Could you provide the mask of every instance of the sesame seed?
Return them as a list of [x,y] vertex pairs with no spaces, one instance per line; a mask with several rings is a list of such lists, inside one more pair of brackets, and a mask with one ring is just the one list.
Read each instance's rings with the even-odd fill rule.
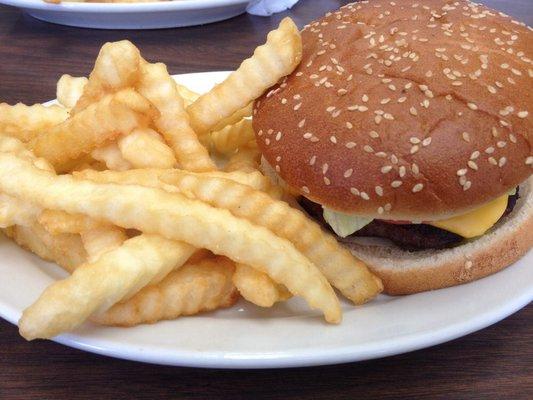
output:
[[411,115],[417,116],[416,115],[418,114],[416,109],[415,107],[411,107],[409,111]]
[[397,188],[401,186],[403,182],[399,180],[396,180],[391,182],[391,187],[396,188]]
[[480,156],[480,152],[479,151],[475,151],[471,154],[470,158],[471,160],[475,160],[476,159]]
[[474,161],[470,160],[469,159],[468,163],[467,163],[470,168],[474,170],[478,170],[478,166],[477,165]]
[[280,140],[282,136],[282,132],[278,132],[276,135],[275,140],[278,141]]
[[397,164],[399,161],[397,156],[393,154],[392,154],[390,158],[390,159],[393,164]]
[[406,101],[407,99],[407,97],[400,97],[397,101],[398,103],[402,103]]
[[304,119],[303,119],[298,123],[298,127],[301,128],[303,128],[305,124],[306,120]]
[[496,166],[497,164],[498,166],[498,163],[494,157],[489,157],[488,160],[489,163]]
[[364,106],[358,106],[358,111],[363,112],[367,111],[368,109],[368,107]]
[[349,129],[352,129],[353,128],[353,124],[351,122],[347,121],[346,123],[346,127]]
[[529,114],[528,111],[522,111],[518,112],[517,116],[520,118],[526,118],[528,115]]
[[467,181],[467,177],[464,175],[459,177],[459,182],[461,186],[464,186]]
[[391,171],[392,170],[392,166],[388,165],[381,167],[381,173],[385,174]]
[[364,102],[368,102],[369,98],[368,95],[364,94],[362,97],[362,101]]
[[351,187],[350,190],[351,193],[356,196],[359,196],[360,194],[359,190],[353,187]]
[[525,161],[525,164],[528,165],[533,165],[533,156],[528,156]]
[[327,186],[329,186],[331,182],[329,178],[324,176],[323,178],[324,182]]
[[288,102],[286,98],[282,98],[281,101],[282,104],[286,104]]
[[384,98],[386,99],[382,99],[380,102],[380,104],[383,104],[381,105],[389,103],[391,100],[390,98]]
[[370,146],[369,145],[365,145],[363,148],[364,151],[368,153],[373,153],[374,151],[374,149]]
[[328,163],[324,163],[322,166],[322,173],[325,174],[326,174],[329,168],[329,167]]
[[506,164],[507,161],[506,157],[501,157],[498,162],[498,166],[501,168],[502,167]]
[[412,137],[409,139],[410,143],[415,144],[417,144],[421,142],[419,138],[415,137]]
[[349,92],[345,89],[342,88],[338,90],[337,93],[342,96],[348,93]]
[[426,147],[429,146],[432,140],[432,138],[430,137],[426,138],[422,141],[422,146]]
[[356,143],[354,142],[347,142],[345,145],[345,147],[349,148],[347,149],[351,149],[355,147],[356,147]]
[[406,174],[406,167],[404,166],[400,166],[399,171],[399,175],[402,179]]
[[463,132],[462,135],[463,140],[467,141],[465,142],[470,142],[470,136],[468,132]]
[[460,169],[457,171],[457,175],[459,176],[463,176],[466,175],[468,171],[466,170],[468,169]]
[[382,195],[383,197],[383,188],[380,186],[376,186],[375,189],[376,194],[381,197]]
[[341,112],[341,110],[337,110],[332,113],[332,117],[335,118],[339,116]]
[[361,198],[365,199],[363,200],[368,200],[370,199],[369,195],[365,192],[361,192],[360,194]]
[[410,154],[414,154],[419,151],[419,148],[421,148],[417,145],[413,145],[415,146],[412,146],[410,150]]
[[420,192],[424,187],[425,186],[421,183],[417,183],[417,184],[413,186],[412,191],[414,193]]
[[467,103],[468,108],[470,108],[472,110],[477,110],[478,108],[478,106],[476,104],[472,103]]
[[378,211],[378,214],[383,214],[384,212],[384,208],[380,206],[377,211]]
[[315,155],[313,155],[310,159],[309,163],[312,167],[316,162],[317,156]]
[[370,137],[375,139],[379,138],[379,134],[375,131],[370,131],[369,134]]
[[381,122],[383,118],[381,115],[376,115],[374,118],[375,123],[379,125]]
[[504,148],[506,146],[507,142],[505,141],[498,141],[497,143],[497,147],[500,148]]
[[295,111],[296,111],[300,109],[302,105],[302,103],[299,103],[297,104],[293,107],[294,112]]
[[413,163],[411,167],[411,172],[412,170],[413,174],[418,175],[419,173],[419,168],[417,164],[415,163]]
[[309,132],[305,132],[307,133],[304,133],[303,138],[305,139],[309,139],[313,137],[313,134]]
[[303,192],[309,194],[310,192],[309,188],[307,186],[303,186],[302,189]]
[[349,178],[353,173],[353,169],[351,168],[349,169],[348,169],[344,172],[343,176],[346,178]]
[[464,191],[468,190],[471,186],[471,181],[466,181],[464,185],[463,186],[463,191]]

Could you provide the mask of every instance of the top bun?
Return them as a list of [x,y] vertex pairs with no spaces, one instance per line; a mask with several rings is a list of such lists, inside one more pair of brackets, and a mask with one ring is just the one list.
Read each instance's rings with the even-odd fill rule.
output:
[[314,201],[340,211],[384,219],[427,220],[446,217],[467,211],[505,193],[529,177],[533,170],[532,144],[531,140],[533,109],[533,34],[531,29],[501,13],[467,1],[426,0],[394,1],[375,0],[349,4],[306,26],[302,33],[304,46],[302,62],[296,70],[255,103],[254,126],[259,145],[266,159],[290,187]]

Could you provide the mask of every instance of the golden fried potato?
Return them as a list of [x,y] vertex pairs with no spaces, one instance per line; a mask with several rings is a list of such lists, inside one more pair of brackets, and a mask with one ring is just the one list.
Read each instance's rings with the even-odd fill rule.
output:
[[43,227],[38,224],[34,224],[30,226],[14,226],[10,235],[17,244],[24,248],[29,250],[45,260],[54,262],[67,271],[72,272],[77,267],[85,262],[87,258],[87,254],[81,240],[80,235],[74,234],[65,234],[53,235],[46,231]]
[[[136,229],[147,234],[158,234],[170,239],[187,243],[197,248],[205,248],[216,254],[223,255],[237,262],[247,264],[267,274],[276,282],[284,285],[294,295],[303,297],[311,307],[320,309],[329,323],[340,323],[341,311],[338,299],[328,282],[315,266],[287,240],[277,236],[269,230],[232,215],[226,210],[216,209],[200,201],[190,200],[179,194],[135,185],[102,184],[76,179],[69,175],[55,176],[51,173],[40,170],[27,161],[6,153],[0,153],[0,190],[11,196],[22,197],[45,208],[62,210],[71,213],[82,213],[92,218],[106,220],[114,225]],[[28,337],[34,337],[33,333],[25,331]],[[64,324],[65,329],[70,329],[72,324]],[[225,179],[224,183],[237,184]],[[238,185],[244,188],[252,189],[244,185]]]
[[90,75],[87,83],[84,88],[82,95],[72,110],[73,115],[78,113],[86,108],[91,104],[101,100],[104,96],[115,93],[121,90],[134,87],[139,77],[139,67],[141,58],[139,50],[130,42],[126,40],[121,41],[105,43],[102,47],[96,60],[94,68]]
[[124,229],[106,224],[83,230],[80,233],[81,239],[87,253],[89,262],[96,262],[103,254],[118,248],[128,239]]
[[86,230],[94,229],[103,225],[108,225],[107,223],[91,219],[81,214],[69,214],[62,211],[54,210],[43,210],[37,218],[38,223],[46,229],[50,234],[55,235],[63,233],[71,233],[73,234],[80,233]]
[[253,108],[253,102],[251,102],[243,108],[238,110],[228,117],[223,119],[210,129],[211,132],[219,131],[225,128],[230,125],[234,125],[244,119],[252,116]]
[[106,325],[127,326],[132,326],[144,323],[154,323],[161,320],[174,319],[180,316],[191,315],[226,307],[233,305],[238,300],[238,294],[233,285],[231,279],[234,268],[233,263],[227,259],[222,257],[207,259],[194,263],[189,262],[178,270],[171,273],[157,285],[147,286],[127,301],[116,304],[105,313],[91,317],[94,322]]
[[19,322],[19,329],[22,336],[29,340],[37,338],[51,338],[63,332],[71,330],[83,323],[91,314],[103,312],[116,303],[136,293],[145,286],[153,282],[158,282],[178,265],[182,265],[194,252],[194,248],[186,244],[181,245],[159,236],[143,234],[128,240],[120,247],[103,253],[95,262],[86,263],[76,268],[72,275],[49,286],[43,293],[38,300],[25,310]]
[[165,65],[161,63],[153,64],[143,62],[141,68],[142,72],[138,88],[139,92],[155,105],[161,114],[154,121],[156,127],[174,151],[179,164],[185,169],[193,171],[207,171],[217,169],[214,163],[210,158],[208,152],[200,142],[196,134],[190,126],[189,119],[184,107],[184,103],[177,90],[175,81],[169,75]]
[[7,228],[16,225],[29,226],[33,224],[41,212],[41,208],[30,203],[25,202],[5,194],[6,193],[0,193],[0,228]]
[[302,55],[302,43],[300,33],[297,27],[290,18],[285,18],[277,29],[269,33],[265,44],[256,48],[252,57],[245,60],[236,71],[221,83],[215,86],[212,90],[198,98],[187,110],[191,118],[191,126],[198,135],[202,135],[208,132],[219,123],[261,96],[265,90],[277,83],[281,78],[291,73],[300,63]]
[[[123,171],[133,168],[132,164],[127,160],[124,157],[117,143],[113,142],[94,149],[91,153],[92,158],[105,164],[108,170]],[[87,169],[85,168],[77,168],[80,169]]]
[[127,134],[136,128],[147,124],[150,117],[157,114],[148,101],[133,90],[128,89],[105,97],[98,102],[91,105],[78,114],[49,130],[35,139],[31,144],[33,150],[37,156],[45,158],[55,167],[58,172],[63,172],[67,171],[72,162],[82,155],[89,153],[107,141],[117,137],[122,134]]
[[14,137],[24,142],[29,142],[40,134],[57,125],[65,121],[69,116],[69,112],[64,108],[56,105],[48,106],[37,104],[30,106],[20,103],[13,105],[9,105],[5,103],[0,103],[0,134]]
[[261,154],[256,145],[254,140],[254,142],[250,142],[246,145],[239,148],[236,153],[232,155],[227,163],[223,169],[227,172],[232,172],[236,171],[249,172],[257,171],[260,165]]
[[167,145],[158,133],[149,128],[137,128],[127,135],[118,140],[118,147],[124,159],[134,168],[160,168],[162,169],[175,167],[177,163],[173,150]]
[[271,307],[277,302],[284,301],[290,298],[291,294],[283,286],[276,283],[264,273],[244,264],[236,264],[236,269],[232,279],[235,286],[241,295],[248,301],[261,307]]
[[255,140],[255,134],[252,125],[252,119],[243,119],[239,122],[227,126],[221,130],[211,133],[211,143],[216,151],[222,154],[230,154],[236,151],[236,150],[250,142]]
[[191,104],[195,101],[201,96],[197,93],[193,91],[184,85],[180,84],[176,82],[176,88],[181,98],[183,99],[185,107],[189,106]]
[[85,77],[73,77],[67,74],[63,74],[60,78],[57,83],[56,92],[56,97],[58,102],[65,108],[70,109],[74,107],[82,95],[85,87],[89,80]]

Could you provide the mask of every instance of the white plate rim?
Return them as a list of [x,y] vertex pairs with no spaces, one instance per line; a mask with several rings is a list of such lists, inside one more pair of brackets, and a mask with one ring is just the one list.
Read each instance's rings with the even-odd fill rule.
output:
[[[376,341],[361,349],[361,344],[339,347],[333,349],[293,350],[289,352],[279,352],[268,355],[263,353],[245,354],[234,352],[213,351],[200,354],[195,350],[159,348],[152,346],[139,347],[125,342],[108,341],[74,334],[61,335],[54,339],[55,342],[84,351],[117,358],[155,364],[189,367],[212,368],[245,369],[303,367],[347,363],[385,357],[404,353],[440,344],[472,333],[498,322],[529,304],[533,299],[533,282],[525,290],[497,306],[480,313],[470,319],[457,322],[438,329],[395,337],[394,341]],[[219,81],[229,74],[229,70],[173,75],[177,80],[184,83],[201,78],[205,82],[214,83]],[[15,325],[20,315],[20,311],[0,301],[0,316]],[[504,274],[508,271],[526,268],[522,264],[530,262],[529,268],[533,267],[533,251],[530,251],[523,259],[499,273]],[[459,286],[459,288],[468,286],[475,290],[475,285],[487,279],[498,279],[498,273],[479,281]],[[454,290],[454,287],[442,290]]]
[[57,4],[47,3],[41,0],[0,0],[0,3],[24,9],[41,10],[52,12],[73,13],[86,12],[123,13],[121,12],[135,13],[139,13],[165,11],[183,11],[209,9],[241,4],[246,4],[250,0],[176,0],[155,2],[123,3],[90,3],[64,2]]

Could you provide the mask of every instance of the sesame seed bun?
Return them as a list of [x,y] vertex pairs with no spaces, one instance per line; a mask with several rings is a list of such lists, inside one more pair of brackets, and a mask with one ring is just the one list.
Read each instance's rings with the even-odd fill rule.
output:
[[479,279],[499,271],[517,261],[533,247],[533,177],[526,183],[520,186],[521,196],[512,212],[501,220],[491,231],[479,238],[450,249],[415,252],[404,251],[395,246],[351,244],[350,249],[354,255],[366,262],[370,269],[383,280],[385,293],[394,295],[409,294],[453,286]]
[[302,33],[304,47],[302,63],[294,72],[255,102],[253,125],[259,146],[266,160],[292,189],[316,202],[337,210],[375,218],[405,220],[434,220],[466,212],[505,193],[527,179],[533,171],[533,157],[531,135],[533,122],[533,34],[531,29],[496,11],[462,0],[452,3],[442,0],[391,1],[376,0],[350,4],[305,27]]

